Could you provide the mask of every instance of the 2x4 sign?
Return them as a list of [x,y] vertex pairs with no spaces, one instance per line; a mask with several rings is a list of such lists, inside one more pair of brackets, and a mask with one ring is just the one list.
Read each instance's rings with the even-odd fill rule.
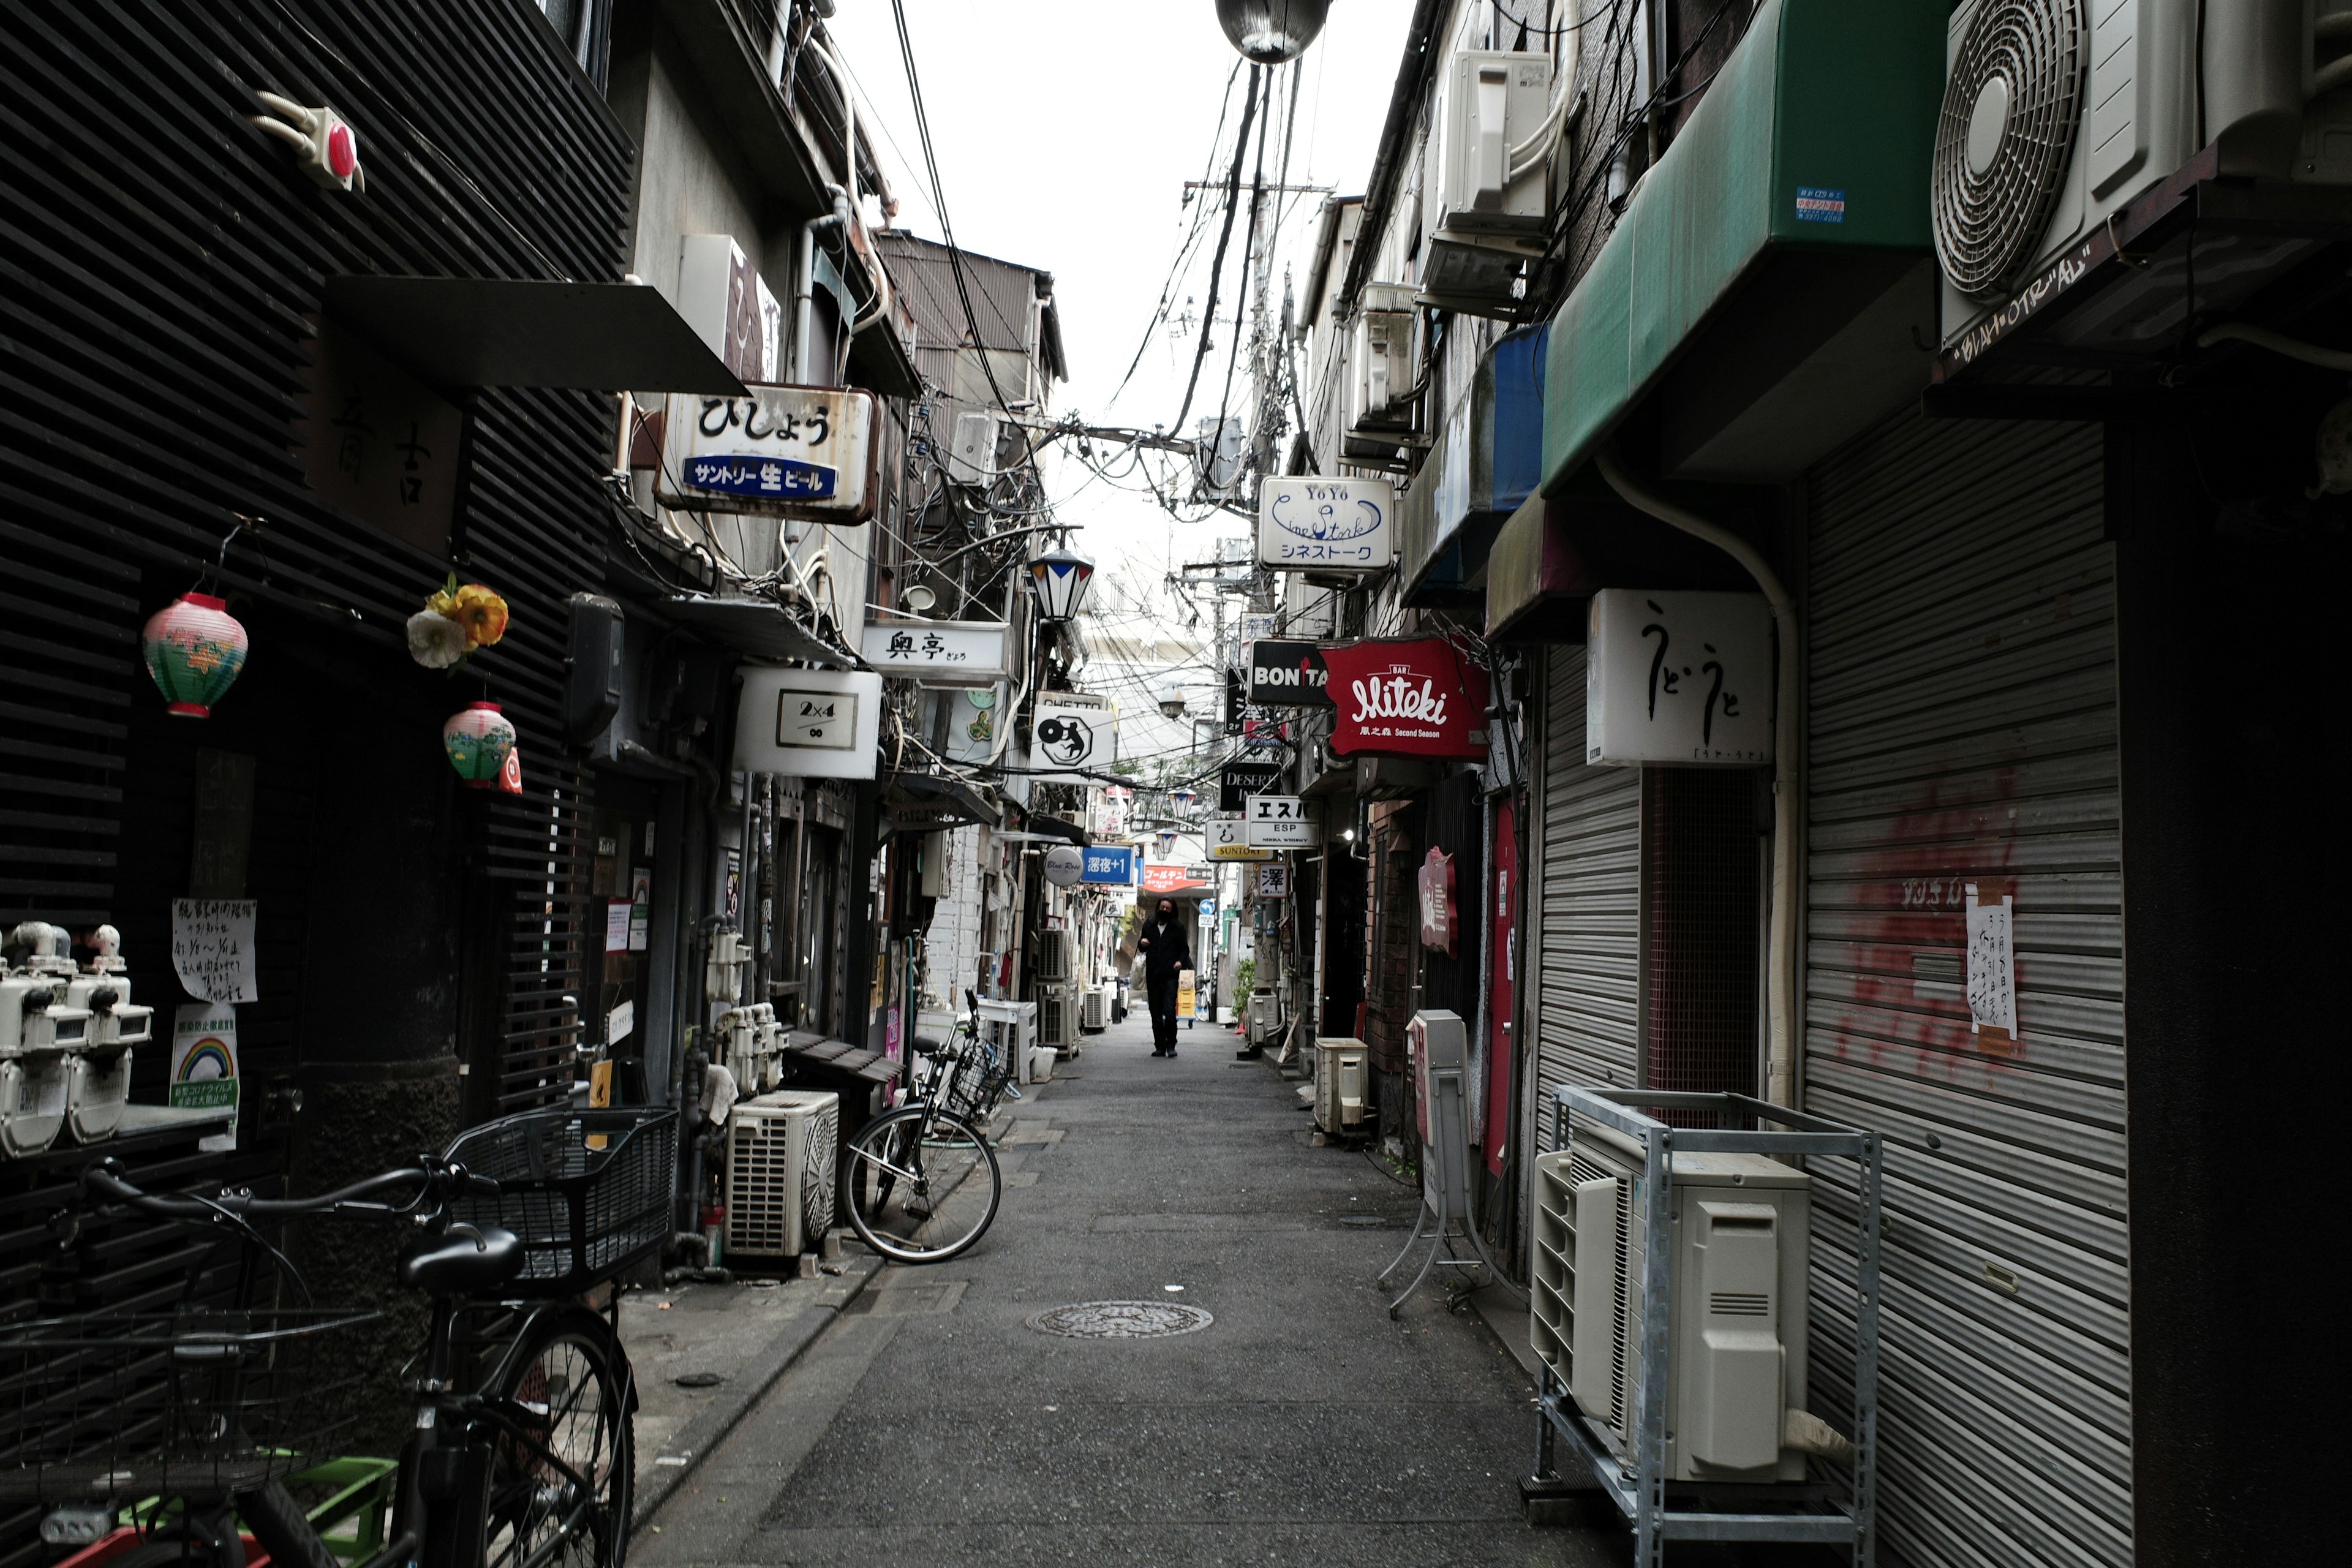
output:
[[1486,756],[1487,734],[1485,714],[1489,700],[1488,674],[1466,652],[1442,637],[1414,639],[1372,640],[1323,649],[1334,711],[1334,729],[1328,745],[1335,755],[1362,754],[1475,760]]
[[1248,701],[1255,705],[1271,707],[1331,707],[1328,688],[1328,675],[1320,648],[1312,642],[1261,639],[1250,644]]
[[673,509],[794,516],[843,525],[861,523],[871,518],[879,490],[878,403],[868,392],[754,384],[751,398],[671,396],[665,422],[664,461],[656,484],[657,500]]
[[739,702],[734,765],[740,769],[798,777],[871,779],[876,775],[882,680],[872,672],[750,667],[745,669]]
[[1318,574],[1372,573],[1387,568],[1393,557],[1394,488],[1385,479],[1307,478],[1267,479],[1262,486],[1257,553],[1258,563],[1276,569]]
[[1244,814],[1244,842],[1253,848],[1281,849],[1312,848],[1319,840],[1317,826],[1303,799],[1295,796],[1255,795],[1248,797]]

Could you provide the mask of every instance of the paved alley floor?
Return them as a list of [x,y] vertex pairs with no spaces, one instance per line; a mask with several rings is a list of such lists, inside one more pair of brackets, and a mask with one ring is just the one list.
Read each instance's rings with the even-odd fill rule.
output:
[[[637,1535],[631,1560],[648,1568],[751,1564],[1159,1564],[1333,1563],[1362,1568],[1611,1563],[1624,1554],[1606,1532],[1528,1528],[1515,1482],[1531,1468],[1534,1422],[1527,1378],[1475,1317],[1449,1315],[1432,1289],[1392,1322],[1372,1279],[1404,1243],[1416,1199],[1359,1151],[1316,1147],[1295,1089],[1260,1062],[1236,1064],[1229,1030],[1184,1030],[1174,1061],[1150,1058],[1149,1025],[1136,1019],[1099,1036],[1015,1118],[1003,1145],[1008,1187],[994,1227],[972,1251],[940,1266],[885,1268]],[[1037,1331],[1027,1320],[1055,1307],[1097,1300],[1177,1301],[1213,1315],[1199,1331],[1150,1340],[1074,1340]]]

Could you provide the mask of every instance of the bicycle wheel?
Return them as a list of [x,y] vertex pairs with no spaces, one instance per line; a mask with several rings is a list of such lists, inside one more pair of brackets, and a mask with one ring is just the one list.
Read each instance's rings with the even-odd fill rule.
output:
[[969,1122],[930,1105],[918,1103],[868,1121],[844,1152],[840,1182],[853,1226],[866,1244],[887,1258],[913,1263],[939,1262],[958,1255],[976,1242],[992,1222],[1001,1198],[1002,1178],[992,1149]]
[[626,1384],[626,1358],[603,1319],[583,1310],[544,1316],[531,1323],[489,1401],[518,1429],[498,1428],[486,1470],[484,1568],[519,1568],[525,1563],[584,1568],[620,1568],[625,1561],[633,1485],[634,1436]]

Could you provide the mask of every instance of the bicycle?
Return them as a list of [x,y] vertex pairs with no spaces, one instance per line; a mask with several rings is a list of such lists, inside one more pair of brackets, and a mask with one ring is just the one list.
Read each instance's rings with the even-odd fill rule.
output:
[[[843,1149],[838,1185],[853,1228],[877,1254],[902,1263],[935,1263],[953,1258],[975,1244],[992,1225],[1002,1198],[1003,1176],[984,1125],[1004,1097],[1021,1098],[1013,1072],[980,1032],[976,996],[967,991],[969,1018],[946,1043],[916,1037],[911,1047],[921,1072],[910,1076],[910,1100],[866,1123]],[[978,1068],[978,1081],[966,1088],[966,1068]]]
[[[121,1211],[224,1228],[292,1269],[257,1223],[336,1213],[409,1220],[418,1230],[395,1266],[398,1283],[431,1298],[427,1339],[403,1384],[415,1403],[382,1549],[358,1568],[623,1568],[632,1497],[635,1386],[613,1317],[578,1303],[579,1296],[657,1248],[668,1234],[677,1120],[668,1110],[525,1112],[465,1133],[440,1157],[310,1198],[264,1199],[238,1190],[206,1195],[144,1192],[110,1158],[87,1167],[60,1227],[68,1242],[90,1215]],[[121,1546],[106,1568],[179,1563],[245,1568],[248,1535],[275,1568],[341,1568],[285,1483],[354,1421],[360,1372],[336,1351],[337,1337],[383,1316],[378,1311],[275,1307],[58,1318],[0,1327],[0,1501],[48,1504],[41,1533],[55,1545]]]

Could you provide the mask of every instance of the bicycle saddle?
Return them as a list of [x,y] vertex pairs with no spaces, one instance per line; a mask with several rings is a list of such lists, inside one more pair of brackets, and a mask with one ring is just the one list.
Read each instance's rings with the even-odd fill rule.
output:
[[513,1232],[495,1226],[483,1228],[455,1222],[438,1235],[423,1238],[404,1252],[396,1273],[401,1285],[436,1296],[478,1296],[490,1294],[520,1275],[525,1261],[521,1242]]
[[921,1037],[913,1037],[911,1042],[915,1054],[919,1057],[930,1057],[935,1055],[944,1047],[944,1042],[932,1038]]

